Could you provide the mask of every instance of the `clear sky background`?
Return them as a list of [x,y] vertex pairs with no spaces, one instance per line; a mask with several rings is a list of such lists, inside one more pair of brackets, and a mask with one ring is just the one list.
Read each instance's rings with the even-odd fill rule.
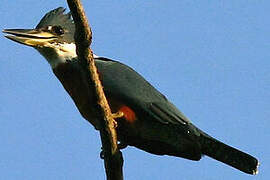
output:
[[[270,134],[269,130],[270,106],[270,0],[230,0],[216,1],[182,0],[160,1],[156,0],[140,1],[84,0],[83,3],[93,31],[93,49],[96,54],[118,60],[132,67],[141,74],[163,93],[192,120],[194,124],[213,136],[258,158],[261,163],[259,176],[250,176],[207,157],[198,162],[173,157],[152,155],[132,147],[123,150],[124,160],[124,175],[127,180],[171,179],[192,180],[229,180],[270,179]],[[73,180],[105,179],[103,162],[99,157],[101,144],[98,132],[82,118],[72,101],[54,75],[46,61],[34,49],[17,44],[0,35],[0,180],[18,179],[33,180],[62,179]],[[65,1],[45,0],[41,1],[31,0],[22,1],[1,0],[0,11],[0,29],[9,28],[34,28],[45,13],[59,6],[68,7]]]

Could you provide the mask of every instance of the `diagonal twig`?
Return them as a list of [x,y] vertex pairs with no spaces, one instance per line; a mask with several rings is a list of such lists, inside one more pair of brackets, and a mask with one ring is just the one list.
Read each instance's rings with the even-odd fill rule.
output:
[[94,91],[96,95],[96,103],[95,107],[88,107],[91,108],[95,108],[99,115],[100,125],[100,134],[102,142],[102,146],[104,155],[104,160],[107,178],[109,180],[123,180],[123,174],[122,170],[123,164],[123,159],[122,154],[119,150],[117,146],[117,137],[114,120],[109,106],[103,91],[103,88],[100,81],[95,64],[92,51],[89,47],[92,41],[92,33],[82,6],[79,0],[67,0],[70,9],[72,14],[76,29],[75,32],[75,37],[76,49],[78,57],[82,66],[86,67],[89,71],[89,84],[93,84]]

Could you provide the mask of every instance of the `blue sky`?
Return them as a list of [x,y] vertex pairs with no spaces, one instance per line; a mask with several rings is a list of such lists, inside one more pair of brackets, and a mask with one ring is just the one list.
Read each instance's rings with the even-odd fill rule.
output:
[[[269,133],[270,101],[270,42],[269,35],[270,29],[269,12],[270,2],[265,0],[258,1],[246,0],[211,1],[185,0],[158,1],[150,0],[146,2],[138,1],[84,0],[83,3],[93,31],[93,49],[96,54],[118,60],[132,67],[140,73],[165,95],[200,128],[222,141],[251,154],[259,159],[261,163],[259,176],[247,175],[205,156],[200,162],[195,162],[173,157],[152,155],[131,147],[122,151],[124,156],[124,175],[127,180],[172,179],[186,179],[190,180],[205,179],[209,180],[224,179],[269,179],[270,157]],[[46,61],[34,49],[17,44],[0,35],[0,123],[0,179],[83,179],[105,179],[103,163],[99,156],[101,146],[98,132],[81,117],[71,99],[51,71]],[[2,0],[0,8],[0,29],[9,28],[34,28],[45,13],[59,6],[68,7],[65,1],[36,1],[32,0],[24,1]]]

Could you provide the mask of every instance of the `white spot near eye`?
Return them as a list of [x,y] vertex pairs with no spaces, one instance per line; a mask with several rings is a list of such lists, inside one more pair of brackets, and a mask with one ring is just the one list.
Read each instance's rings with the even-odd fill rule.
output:
[[47,29],[49,31],[53,30],[52,29],[52,26],[48,26]]

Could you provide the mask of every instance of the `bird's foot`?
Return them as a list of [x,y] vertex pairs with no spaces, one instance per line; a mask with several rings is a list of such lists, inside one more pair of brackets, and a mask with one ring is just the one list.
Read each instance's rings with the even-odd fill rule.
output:
[[[118,150],[125,149],[128,145],[126,143],[120,142],[117,144]],[[103,159],[104,159],[104,155],[105,157],[103,147],[101,147],[100,158]]]
[[121,118],[125,115],[124,114],[122,111],[119,111],[115,113],[112,113],[112,116],[114,119]]
[[115,113],[112,113],[112,116],[114,120],[113,122],[114,124],[114,128],[118,127],[117,126],[117,121],[115,119],[124,117],[124,113],[121,111],[119,111]]
[[120,142],[118,144],[118,148],[119,150],[124,149],[128,146],[126,143]]
[[103,159],[104,159],[105,156],[104,153],[103,147],[101,147],[100,158]]

